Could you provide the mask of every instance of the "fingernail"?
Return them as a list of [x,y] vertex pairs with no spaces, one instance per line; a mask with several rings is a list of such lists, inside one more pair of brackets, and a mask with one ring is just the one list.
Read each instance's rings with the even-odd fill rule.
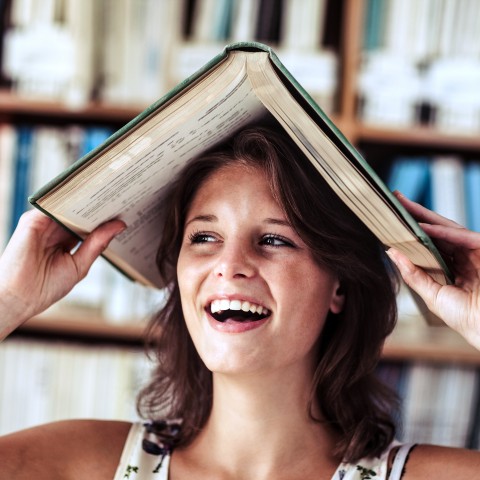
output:
[[399,269],[405,273],[412,273],[414,272],[414,268],[412,264],[404,259],[404,258],[400,253],[393,249],[389,249],[386,253],[393,262]]

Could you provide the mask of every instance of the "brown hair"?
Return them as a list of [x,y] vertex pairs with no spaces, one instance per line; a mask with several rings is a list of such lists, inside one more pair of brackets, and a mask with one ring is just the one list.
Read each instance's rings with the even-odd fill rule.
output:
[[396,319],[396,277],[379,241],[338,198],[292,141],[264,128],[243,130],[229,142],[193,161],[170,188],[166,222],[157,257],[158,268],[170,289],[170,295],[165,308],[151,320],[148,341],[159,362],[151,382],[139,395],[138,410],[146,418],[183,418],[181,444],[189,444],[207,420],[212,407],[212,376],[196,352],[185,325],[176,276],[176,265],[181,245],[185,218],[195,193],[205,180],[220,167],[239,162],[264,169],[273,193],[292,225],[311,250],[317,262],[337,274],[345,296],[345,306],[340,314],[329,314],[319,341],[317,366],[312,385],[310,415],[313,419],[312,406],[316,402],[321,409],[322,419],[338,432],[341,438],[335,454],[344,460],[352,462],[366,456],[379,456],[394,438],[395,430],[391,412],[397,398],[376,377],[374,371],[379,359],[384,340],[394,327]]

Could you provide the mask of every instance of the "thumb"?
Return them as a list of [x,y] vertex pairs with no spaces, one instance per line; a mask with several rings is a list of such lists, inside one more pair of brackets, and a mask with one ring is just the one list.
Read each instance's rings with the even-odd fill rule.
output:
[[112,220],[99,226],[86,237],[72,257],[75,262],[80,278],[84,278],[96,258],[106,249],[113,238],[125,230],[126,226],[124,222],[119,220]]
[[429,309],[436,314],[436,302],[439,292],[442,287],[436,282],[423,270],[415,265],[403,254],[399,251],[391,247],[386,253],[397,267],[405,283],[417,293],[423,300]]

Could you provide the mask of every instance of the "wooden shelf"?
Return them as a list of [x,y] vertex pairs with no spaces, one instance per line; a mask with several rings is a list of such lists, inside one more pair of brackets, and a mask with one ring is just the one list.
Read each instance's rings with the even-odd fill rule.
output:
[[465,135],[446,132],[429,127],[393,128],[387,128],[379,126],[357,123],[353,128],[356,142],[369,142],[393,145],[403,145],[454,149],[459,151],[470,150],[480,151],[480,135],[466,134]]
[[69,122],[82,121],[121,124],[125,124],[142,111],[147,106],[117,106],[98,103],[91,103],[77,107],[68,105],[64,103],[45,100],[24,98],[8,91],[0,91],[0,119],[4,120],[23,118],[30,118],[41,117],[50,120],[60,120],[63,122]]
[[16,331],[20,334],[25,334],[39,336],[45,336],[61,338],[76,338],[84,340],[105,341],[117,343],[131,343],[141,345],[143,342],[145,324],[140,322],[119,324],[111,323],[97,315],[88,315],[80,310],[66,313],[46,314],[32,318]]
[[[340,52],[341,58],[339,76],[339,111],[332,116],[332,120],[353,144],[371,143],[376,145],[390,147],[393,152],[397,146],[453,150],[460,152],[480,152],[480,135],[464,135],[445,132],[426,127],[398,128],[386,128],[380,125],[370,125],[357,120],[357,77],[361,53],[364,13],[366,6],[365,0],[344,0]],[[144,109],[146,105],[130,106],[121,106],[92,103],[77,107],[58,102],[25,98],[8,91],[0,90],[0,122],[19,122],[23,121],[61,123],[105,123],[120,126],[128,122]],[[446,327],[429,328],[418,322],[414,329],[406,329],[400,325],[386,343],[382,357],[388,360],[437,362],[442,363],[460,363],[480,366],[480,352],[469,345],[459,336]],[[34,318],[18,330],[18,335],[34,335],[59,338],[63,337],[136,344],[140,345],[143,341],[144,324],[112,324],[99,317],[79,310],[68,314],[45,315]]]
[[480,366],[480,352],[468,343],[458,334],[446,326],[429,327],[418,322],[419,324],[404,326],[400,323],[386,343],[383,352],[383,357],[387,360],[410,361],[417,361],[444,364],[462,364],[467,365]]
[[[470,345],[458,334],[447,327],[428,327],[419,320],[418,324],[405,326],[400,322],[392,335],[387,339],[382,356],[385,360],[394,361],[419,361],[442,364],[459,364],[480,366],[480,352]],[[145,323],[113,324],[98,316],[85,314],[79,311],[39,315],[25,324],[18,330],[18,334],[37,335],[60,338],[79,338],[84,340],[118,342],[142,345],[144,336]]]

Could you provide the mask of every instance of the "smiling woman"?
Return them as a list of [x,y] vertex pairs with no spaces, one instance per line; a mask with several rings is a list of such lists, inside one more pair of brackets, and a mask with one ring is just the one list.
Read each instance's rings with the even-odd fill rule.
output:
[[[257,128],[243,131],[229,144],[221,146],[191,164],[172,187],[165,230],[158,255],[159,269],[172,290],[168,305],[151,323],[150,340],[160,362],[155,377],[140,398],[139,407],[147,418],[156,418],[160,414],[183,419],[180,445],[190,445],[211,418],[217,390],[216,379],[247,374],[260,376],[265,387],[269,371],[276,381],[300,391],[305,418],[334,432],[335,456],[352,462],[366,456],[382,454],[394,437],[394,424],[390,417],[395,400],[393,396],[373,375],[384,339],[393,329],[396,315],[395,304],[396,279],[378,241],[343,204],[319,177],[295,146],[270,130]],[[242,304],[259,312],[256,317],[240,314]]]
[[[396,276],[381,244],[337,198],[297,148],[271,130],[259,128],[241,131],[229,142],[190,163],[171,186],[158,255],[158,268],[170,290],[168,303],[151,321],[149,345],[159,361],[154,377],[139,398],[138,408],[147,420],[146,424],[109,421],[67,421],[44,425],[0,438],[1,477],[17,480],[99,478],[120,480],[219,479],[405,480],[477,478],[480,467],[479,452],[422,445],[397,445],[391,414],[397,400],[373,375],[384,340],[395,325]],[[117,219],[100,226],[75,250],[76,239],[40,211],[24,214],[0,261],[0,338],[59,299],[86,275],[91,264],[126,225]],[[431,310],[480,349],[480,236],[400,196],[400,200],[454,262],[455,285],[443,286],[392,248],[388,253],[406,282],[423,298]]]

